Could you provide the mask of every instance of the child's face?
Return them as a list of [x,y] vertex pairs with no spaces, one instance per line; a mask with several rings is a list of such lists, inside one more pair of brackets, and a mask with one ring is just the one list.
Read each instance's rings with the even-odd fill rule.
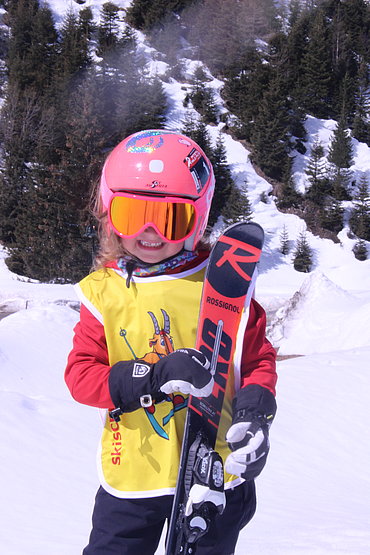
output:
[[157,234],[153,228],[150,227],[145,229],[142,233],[132,238],[122,237],[121,240],[124,247],[127,251],[144,262],[154,264],[171,257],[175,255],[181,251],[185,242],[173,243],[166,242]]

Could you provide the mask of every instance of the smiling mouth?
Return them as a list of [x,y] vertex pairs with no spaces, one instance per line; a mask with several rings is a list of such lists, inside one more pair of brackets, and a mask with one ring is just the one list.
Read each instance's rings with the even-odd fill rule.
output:
[[141,240],[139,242],[140,245],[145,247],[148,248],[158,248],[162,246],[162,242],[152,242]]

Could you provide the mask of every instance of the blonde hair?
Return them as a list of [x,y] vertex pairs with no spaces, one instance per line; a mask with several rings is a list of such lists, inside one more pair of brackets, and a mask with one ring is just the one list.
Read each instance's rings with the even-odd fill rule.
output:
[[[97,181],[93,186],[90,198],[90,212],[98,223],[98,237],[99,245],[97,253],[95,255],[91,271],[103,268],[110,262],[126,256],[136,259],[135,257],[125,249],[120,237],[112,230],[109,224],[108,211],[104,209],[100,195],[100,185]],[[209,251],[212,247],[207,233],[207,236],[202,237],[196,246],[196,250],[205,250]]]
[[115,234],[109,225],[108,215],[107,210],[104,209],[100,195],[100,183],[98,179],[92,186],[90,198],[90,212],[97,222],[98,224],[98,228],[97,233],[99,246],[94,258],[93,264],[91,270],[92,271],[102,268],[109,262],[120,258],[128,254],[124,248],[119,236]]

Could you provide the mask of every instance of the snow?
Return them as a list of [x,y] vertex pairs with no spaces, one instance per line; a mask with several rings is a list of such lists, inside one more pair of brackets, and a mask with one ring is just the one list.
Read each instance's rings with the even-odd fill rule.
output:
[[[298,292],[287,302],[272,289],[265,305],[273,309],[282,304],[276,313],[273,337],[282,354],[303,355],[278,362],[278,414],[271,430],[271,450],[267,466],[257,481],[258,509],[253,521],[241,532],[236,555],[304,554],[337,554],[366,555],[370,548],[370,528],[369,474],[370,446],[366,440],[369,412],[370,305],[369,278],[355,294],[340,288],[318,271],[307,275]],[[101,426],[98,410],[74,403],[63,381],[63,371],[72,342],[73,328],[78,319],[78,312],[68,305],[56,304],[50,291],[59,285],[37,284],[37,295],[33,296],[36,284],[21,282],[1,265],[0,274],[3,299],[8,289],[14,300],[19,286],[19,299],[28,298],[33,303],[0,321],[1,412],[0,431],[2,441],[0,486],[2,494],[0,541],[2,552],[13,555],[79,554],[87,541],[95,492],[98,486],[95,457]],[[163,540],[157,554],[163,554]]]
[[[269,329],[269,336],[275,347],[279,347],[279,354],[283,355],[295,353],[303,354],[322,353],[339,350],[346,350],[356,347],[365,347],[370,345],[370,295],[353,295],[337,286],[318,270],[311,273],[288,303],[277,311]],[[323,317],[325,321],[325,327],[323,327]]]
[[[301,192],[305,191],[309,183],[304,173],[304,169],[310,157],[312,147],[316,140],[324,147],[324,153],[327,157],[328,152],[328,148],[333,137],[333,133],[337,126],[336,120],[327,120],[317,119],[308,115],[305,127],[309,138],[305,144],[307,151],[304,155],[298,154],[295,157],[293,170],[294,179],[297,189]],[[353,173],[353,177],[357,182],[362,175],[370,172],[370,149],[368,145],[363,143],[359,143],[356,139],[352,139],[353,155],[353,164],[350,169]]]
[[[101,9],[105,2],[107,1],[103,0],[85,0],[83,4],[79,4],[75,1],[69,0],[68,2],[65,0],[47,0],[45,3],[50,7],[53,13],[54,19],[57,24],[60,24],[68,11],[71,10],[77,13],[82,9],[89,8],[92,10],[93,17],[95,21],[99,21]],[[131,0],[117,0],[113,3],[117,6],[122,10],[126,8],[131,4]]]
[[[267,232],[256,295],[269,315],[269,336],[283,357],[278,363],[278,413],[271,431],[271,450],[266,468],[257,480],[258,508],[255,518],[240,534],[236,555],[291,555],[299,553],[313,555],[339,554],[364,555],[370,552],[369,443],[368,436],[370,382],[368,375],[370,352],[370,260],[359,262],[352,254],[353,241],[346,228],[338,234],[339,244],[307,234],[316,261],[310,274],[295,272],[291,260],[292,256],[279,253],[279,236],[285,224],[292,245],[306,225],[297,216],[279,213],[271,197],[264,204],[261,195],[270,191],[270,185],[254,172],[247,149],[224,134],[228,157],[235,179],[241,187],[246,181],[255,219]],[[10,555],[71,555],[81,553],[89,535],[91,514],[98,482],[95,464],[95,455],[102,423],[96,409],[80,405],[71,398],[63,380],[63,372],[72,342],[73,328],[78,320],[77,301],[72,285],[45,284],[11,274],[4,261],[7,252],[0,250],[0,313],[14,312],[0,321],[1,414],[0,433],[2,440],[0,484],[2,499],[0,538],[1,551]],[[163,83],[171,100],[168,122],[169,128],[178,128],[184,116],[183,99],[188,84]],[[307,118],[311,147],[316,134],[327,149],[336,122]],[[354,141],[356,172],[370,172],[369,147]],[[295,168],[300,187],[305,187],[303,170],[310,152],[296,157]],[[54,0],[49,2],[59,21],[66,10],[66,1]],[[74,10],[91,5],[96,15],[104,1],[86,1],[83,6],[73,3]],[[151,66],[152,72],[164,73],[167,67],[158,63]],[[208,127],[214,142],[221,126]],[[131,3],[115,1],[122,9]],[[163,554],[163,540],[157,554]],[[216,79],[212,86],[218,91]]]

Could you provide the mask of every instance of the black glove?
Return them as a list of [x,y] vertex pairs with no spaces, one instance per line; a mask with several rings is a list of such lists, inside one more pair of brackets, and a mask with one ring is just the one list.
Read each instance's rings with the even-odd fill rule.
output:
[[209,370],[210,364],[205,355],[196,349],[179,349],[160,359],[155,364],[149,364],[143,360],[121,361],[112,366],[109,377],[109,384],[110,394],[115,406],[120,408],[122,412],[131,412],[141,407],[150,406],[154,400],[160,400],[170,393],[179,392],[200,397],[207,397],[212,393],[214,380]]
[[246,480],[252,480],[260,474],[265,465],[269,449],[269,429],[276,412],[276,402],[272,393],[264,387],[257,385],[251,385],[238,391],[233,403],[233,417],[232,424],[226,435],[226,439],[232,452],[225,461],[225,468],[228,473],[237,475]]

